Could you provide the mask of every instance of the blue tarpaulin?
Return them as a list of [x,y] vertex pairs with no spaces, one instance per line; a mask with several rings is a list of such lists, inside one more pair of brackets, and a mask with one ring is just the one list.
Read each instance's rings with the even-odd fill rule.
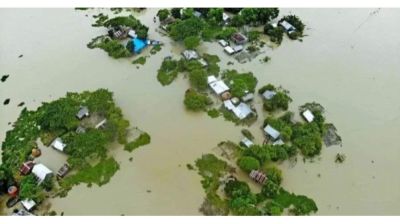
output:
[[132,44],[133,49],[132,49],[135,54],[136,54],[140,53],[142,49],[144,49],[147,45],[147,40],[138,38],[136,38],[132,39],[133,46]]

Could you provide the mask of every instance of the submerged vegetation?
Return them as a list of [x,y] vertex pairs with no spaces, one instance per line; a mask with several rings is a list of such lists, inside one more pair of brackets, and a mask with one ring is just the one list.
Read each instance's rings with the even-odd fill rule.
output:
[[186,91],[185,96],[184,103],[185,107],[189,110],[196,111],[205,111],[207,107],[208,106],[212,103],[210,98],[206,95],[198,92],[196,90],[190,89]]
[[95,38],[94,37],[91,42],[87,44],[88,48],[92,49],[97,48],[103,49],[104,51],[108,53],[109,56],[116,59],[120,58],[124,58],[132,56],[132,53],[123,45],[118,41],[110,38],[106,36],[100,36]]
[[168,58],[164,59],[158,72],[157,78],[158,80],[163,86],[171,84],[178,75],[178,61],[171,59]]

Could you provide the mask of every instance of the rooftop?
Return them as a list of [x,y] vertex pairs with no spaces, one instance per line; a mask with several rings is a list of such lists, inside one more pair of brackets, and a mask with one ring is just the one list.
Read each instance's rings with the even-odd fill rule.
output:
[[192,50],[184,50],[186,51],[182,52],[182,56],[183,55],[185,59],[190,60],[194,59],[198,59],[199,57],[196,51]]
[[250,115],[252,112],[251,108],[246,104],[242,102],[238,106],[233,109],[234,114],[240,119],[242,120],[243,119]]
[[215,93],[219,95],[229,90],[229,87],[221,80],[217,80],[219,81],[216,81],[209,83],[209,85],[213,90]]
[[253,145],[255,144],[252,142],[252,141],[245,137],[245,139],[244,137],[241,141],[242,144],[248,148],[252,146]]
[[135,54],[139,54],[147,45],[147,41],[146,39],[134,38],[133,40],[132,38],[133,47],[133,51]]
[[32,172],[39,180],[39,182],[43,181],[49,174],[52,174],[52,171],[42,164],[37,164],[33,167]]
[[67,145],[63,143],[62,139],[58,137],[59,138],[57,138],[52,142],[51,146],[55,149],[60,151],[64,151],[64,149],[66,146]]
[[268,125],[264,128],[265,133],[270,136],[274,139],[276,139],[280,136],[280,132],[273,128],[272,126]]
[[274,91],[267,90],[262,94],[265,99],[268,100],[272,99],[276,94],[276,92]]
[[305,118],[307,122],[312,122],[314,120],[314,116],[310,110],[307,110],[302,113],[302,114],[304,118]]

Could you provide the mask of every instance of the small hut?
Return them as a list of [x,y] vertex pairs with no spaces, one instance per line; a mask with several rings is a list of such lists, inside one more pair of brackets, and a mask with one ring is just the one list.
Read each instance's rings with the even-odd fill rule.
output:
[[76,115],[76,116],[79,120],[83,120],[82,119],[89,116],[89,111],[88,107],[84,106],[81,106],[79,110]]
[[32,170],[34,166],[35,165],[33,161],[26,161],[28,162],[24,162],[21,166],[19,170],[22,175],[28,175]]
[[41,154],[41,150],[36,148],[33,148],[31,153],[32,157],[34,157],[35,158],[40,156]]
[[263,173],[260,171],[256,170],[252,170],[249,175],[251,179],[252,179],[258,183],[263,184],[267,181],[267,176]]

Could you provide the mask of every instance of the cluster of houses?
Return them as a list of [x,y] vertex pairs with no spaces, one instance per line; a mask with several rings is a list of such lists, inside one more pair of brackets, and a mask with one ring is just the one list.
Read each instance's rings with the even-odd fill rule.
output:
[[231,37],[231,41],[236,45],[231,46],[229,42],[225,40],[222,39],[217,42],[223,47],[225,52],[230,55],[233,55],[242,51],[243,51],[244,47],[244,44],[247,43],[248,39],[244,34],[237,32],[239,33],[234,33]]
[[215,76],[211,75],[212,76],[208,76],[207,81],[209,86],[213,91],[216,95],[220,96],[223,101],[223,106],[228,110],[232,112],[235,116],[241,120],[242,120],[248,117],[252,114],[254,114],[253,110],[251,109],[249,105],[244,102],[246,102],[252,100],[254,96],[252,93],[248,93],[241,99],[240,99],[236,97],[232,97],[229,91],[230,89],[226,83],[222,80],[218,80]]
[[130,39],[128,40],[132,43],[128,46],[131,46],[129,50],[133,53],[136,54],[140,54],[143,49],[150,45],[158,45],[163,44],[159,41],[146,39],[139,38],[135,30],[125,26],[117,26],[109,28],[108,33],[108,34],[112,39],[123,40],[129,37]]
[[[48,168],[48,167],[41,163],[34,163],[33,159],[25,162],[20,166],[19,171],[21,175],[25,176],[31,174],[36,178],[38,184],[40,184],[54,176],[53,171]],[[31,210],[36,206],[36,202],[30,199],[21,200],[21,204],[26,211],[20,210],[18,212],[14,212],[14,215],[29,215]],[[51,144],[51,147],[56,150],[64,153],[67,146],[60,137],[56,137]],[[85,106],[81,106],[75,117],[79,120],[83,120],[85,118],[90,116],[89,108]],[[57,171],[57,178],[62,178],[66,176],[70,170],[69,164],[65,164]],[[16,186],[11,186],[8,190],[9,195],[13,198],[18,199],[18,190]],[[32,157],[34,158],[40,156],[39,149],[32,149]],[[95,126],[95,128],[100,128],[104,126],[106,122],[106,119],[104,119]],[[78,133],[84,133],[85,129],[81,126],[79,126],[76,131]],[[19,200],[15,200],[16,202]]]

